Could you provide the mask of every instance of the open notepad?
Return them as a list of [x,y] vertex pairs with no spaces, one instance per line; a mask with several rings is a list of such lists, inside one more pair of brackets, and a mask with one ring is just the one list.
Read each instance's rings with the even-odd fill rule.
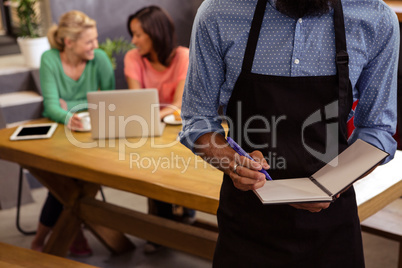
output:
[[301,178],[283,179],[267,181],[263,187],[254,191],[263,204],[297,203],[300,202],[324,202],[333,201],[335,196],[341,192],[363,176],[374,167],[385,159],[389,154],[359,139],[350,146],[329,163],[308,178]]

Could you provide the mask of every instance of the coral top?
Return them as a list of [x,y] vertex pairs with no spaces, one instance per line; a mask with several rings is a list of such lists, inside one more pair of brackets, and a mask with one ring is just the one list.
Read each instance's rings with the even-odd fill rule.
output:
[[173,101],[174,94],[177,87],[178,83],[186,78],[189,59],[189,49],[184,47],[179,46],[176,50],[176,53],[170,65],[163,71],[155,70],[147,58],[143,57],[139,54],[137,49],[133,49],[127,52],[124,59],[124,72],[127,77],[137,80],[141,85],[142,88],[156,88],[159,93],[159,102],[162,104],[171,104]]

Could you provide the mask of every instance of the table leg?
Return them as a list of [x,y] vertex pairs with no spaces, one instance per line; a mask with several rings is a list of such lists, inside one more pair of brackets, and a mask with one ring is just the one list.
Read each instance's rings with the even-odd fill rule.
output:
[[77,217],[76,217],[71,209],[64,209],[52,231],[51,235],[44,248],[43,252],[52,254],[58,256],[65,257],[67,253],[70,246],[74,240],[76,235],[81,227],[82,221]]
[[104,246],[110,250],[113,254],[121,254],[126,252],[135,248],[135,245],[122,233],[100,225],[89,222],[86,222],[85,224]]
[[121,253],[132,249],[136,246],[122,233],[108,228],[85,222],[79,216],[80,201],[84,198],[94,199],[100,187],[98,184],[83,181],[61,175],[40,170],[33,168],[27,167],[31,174],[36,178],[64,205],[64,209],[61,215],[53,229],[50,237],[44,249],[45,252],[60,256],[65,256],[69,248],[80,228],[83,221],[99,240],[113,253]]

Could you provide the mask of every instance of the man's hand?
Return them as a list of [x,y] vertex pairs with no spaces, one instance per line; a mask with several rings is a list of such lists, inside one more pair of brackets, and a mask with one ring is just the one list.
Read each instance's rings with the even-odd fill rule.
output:
[[264,185],[266,180],[265,175],[259,172],[262,168],[269,169],[269,165],[264,158],[261,152],[257,151],[250,153],[250,155],[255,161],[249,159],[236,153],[228,144],[222,135],[211,133],[207,133],[198,138],[195,145],[195,149],[198,155],[202,157],[202,158],[231,177],[235,187],[243,191],[258,189]]
[[260,151],[255,151],[249,154],[255,161],[250,160],[246,157],[235,154],[235,158],[230,164],[230,168],[228,174],[231,178],[233,182],[235,187],[243,191],[251,190],[255,190],[262,187],[266,181],[265,175],[258,171],[262,169],[269,169],[269,166],[267,162]]
[[310,211],[311,212],[320,212],[321,210],[326,209],[329,207],[331,203],[329,202],[324,202],[320,203],[301,203],[289,204],[293,207],[297,209],[301,209]]
[[[328,202],[322,202],[318,203],[299,203],[289,204],[293,207],[297,209],[302,209],[307,210],[311,212],[319,212],[324,209],[327,209],[330,205],[332,203]],[[339,194],[334,198],[336,199],[340,197],[340,194]]]

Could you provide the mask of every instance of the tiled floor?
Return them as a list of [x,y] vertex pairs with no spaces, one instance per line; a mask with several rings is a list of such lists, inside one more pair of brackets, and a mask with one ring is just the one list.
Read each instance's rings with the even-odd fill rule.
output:
[[[145,241],[131,236],[129,236],[137,247],[134,251],[118,256],[112,255],[93,237],[89,231],[84,231],[94,252],[93,256],[85,258],[72,258],[72,259],[94,265],[99,267],[110,268],[136,267],[140,268],[163,267],[204,268],[211,267],[211,262],[207,260],[170,249],[165,249],[153,255],[143,255],[143,248]],[[366,268],[390,268],[397,267],[398,244],[393,241],[368,234],[363,234],[366,263]],[[15,221],[16,209],[9,209],[7,210],[0,210],[0,241],[25,248],[29,248],[33,236],[25,236],[18,232],[15,226]],[[38,216],[47,192],[45,188],[41,188],[32,190],[33,197],[36,202],[22,206],[22,214],[21,223],[22,227],[27,230],[34,230],[37,223]],[[146,210],[146,199],[143,197],[107,188],[103,188],[108,202],[136,209],[145,212]],[[198,216],[206,220],[215,221],[215,216],[199,213]],[[390,205],[396,210],[402,210],[402,202],[398,201]]]

